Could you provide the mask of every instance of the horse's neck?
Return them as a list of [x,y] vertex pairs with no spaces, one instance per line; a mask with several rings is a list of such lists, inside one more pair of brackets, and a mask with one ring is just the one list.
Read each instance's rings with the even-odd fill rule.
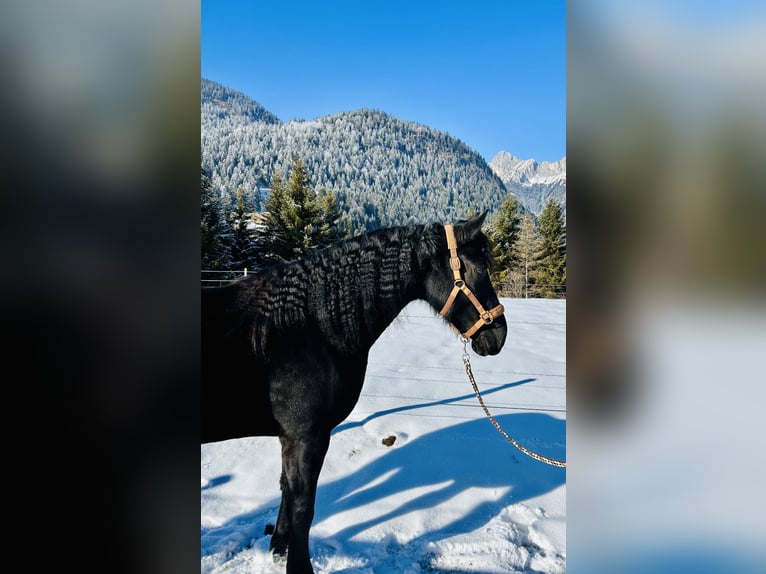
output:
[[[369,348],[408,303],[419,297],[420,289],[419,271],[416,267],[413,240],[382,241],[374,250],[368,244],[346,256],[337,266],[337,277],[333,278],[327,290],[333,303],[329,305],[327,319],[332,322],[331,328],[336,331],[341,330],[345,341],[350,345],[358,345],[360,349]],[[341,307],[333,308],[336,300]]]
[[411,254],[403,251],[398,258],[384,259],[380,266],[379,273],[379,279],[376,285],[378,291],[371,296],[367,302],[366,308],[370,311],[366,314],[376,323],[370,328],[376,339],[410,302],[418,297],[418,282],[416,270],[411,267]]

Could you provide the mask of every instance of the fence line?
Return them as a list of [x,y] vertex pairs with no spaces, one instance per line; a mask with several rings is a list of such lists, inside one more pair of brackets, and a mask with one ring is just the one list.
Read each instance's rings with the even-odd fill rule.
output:
[[[558,326],[566,326],[566,323],[556,323],[536,321],[525,321],[506,319],[507,324],[516,324],[520,325],[523,324],[535,325]],[[438,316],[434,315],[421,315],[417,314],[401,313],[398,318],[417,319],[426,319],[431,320]],[[508,298],[514,298],[512,297],[505,297]]]
[[[505,404],[492,404],[487,401],[487,407],[494,411],[530,411],[567,413],[566,406],[558,405],[549,406],[541,404],[532,404],[520,403],[516,406],[512,406]],[[391,395],[377,395],[362,392],[363,397],[377,399],[394,399],[397,401],[421,402],[442,401],[429,397]],[[473,394],[469,398],[463,399],[466,402],[444,402],[437,406],[441,407],[477,409],[482,409],[478,403],[471,402],[476,400]],[[404,416],[414,416],[406,412],[398,412],[397,415]],[[418,415],[421,416],[434,416],[429,414]]]
[[[396,364],[370,360],[367,365],[388,368],[405,368],[428,369],[451,371],[454,370],[454,366],[438,366],[416,365],[397,363]],[[566,378],[566,374],[528,372],[501,370],[493,370],[493,373],[501,375],[518,375],[538,377],[551,377]],[[411,377],[401,377],[403,378],[415,380],[451,382],[441,379],[419,378],[414,379]]]
[[208,277],[212,274],[219,274],[218,278],[205,278],[204,275],[201,279],[202,286],[222,286],[233,282],[242,277],[247,276],[248,272],[247,267],[242,270],[231,271],[229,270],[201,270],[201,274],[208,274]]
[[[403,393],[389,394],[385,392],[378,394],[371,390],[366,383],[362,390],[360,399],[390,401],[396,404],[437,404],[442,407],[452,407],[464,409],[481,409],[469,387],[464,394],[454,400],[436,399],[432,396],[422,396]],[[458,376],[463,372],[455,367],[456,376],[453,380],[446,380],[433,372],[434,378],[408,376],[403,373],[388,373],[381,369],[384,363],[370,361],[373,372],[367,372],[364,379],[383,379],[394,384],[406,382],[437,383],[444,386],[445,393],[455,392],[447,389],[464,388],[467,382]],[[493,411],[532,411],[558,413],[567,413],[566,404],[554,399],[550,403],[545,402],[514,401],[509,398],[513,396],[521,396],[503,393],[503,397],[492,394],[492,398],[487,398],[489,408]],[[547,392],[565,392],[566,385],[543,384],[538,379],[534,385],[535,391],[543,390],[547,398]],[[492,375],[527,375],[541,378],[548,377],[566,377],[566,375],[561,375],[530,373],[522,373],[510,371],[495,371]],[[485,394],[496,389],[506,391],[504,383],[495,382],[483,384]],[[439,367],[421,366],[420,369],[447,369],[447,367]],[[412,413],[402,412],[398,414],[416,416]],[[417,416],[435,416],[423,413]]]
[[496,286],[497,296],[511,298],[538,298],[561,299],[566,299],[566,284],[538,283],[522,283],[513,285],[502,285]]
[[[566,284],[525,283],[511,286],[505,285],[501,285],[497,290],[498,296],[510,298],[533,298],[566,299]],[[240,270],[203,270],[200,272],[209,276],[201,278],[201,283],[209,285],[216,284],[220,286],[233,282],[242,277],[247,276],[248,272],[247,268]],[[554,292],[546,292],[543,296],[539,294],[540,289],[544,290],[550,288]],[[218,278],[207,278],[213,274],[219,274]]]

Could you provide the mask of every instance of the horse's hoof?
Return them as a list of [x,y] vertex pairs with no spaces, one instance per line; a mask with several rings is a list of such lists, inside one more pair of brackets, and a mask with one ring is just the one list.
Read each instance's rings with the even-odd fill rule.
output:
[[274,563],[280,566],[285,566],[287,563],[287,547],[281,545],[278,547],[274,547],[272,557]]
[[286,560],[288,549],[288,545],[278,539],[272,538],[269,548],[273,553],[273,558],[275,563],[281,563]]
[[264,531],[264,535],[267,536],[271,536],[273,533],[275,529],[275,525],[271,524],[267,524],[265,527]]

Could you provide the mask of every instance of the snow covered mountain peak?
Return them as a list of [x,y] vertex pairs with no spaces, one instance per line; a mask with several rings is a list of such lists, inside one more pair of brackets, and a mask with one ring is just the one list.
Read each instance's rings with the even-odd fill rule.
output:
[[506,151],[500,151],[492,160],[489,165],[493,172],[505,183],[510,182],[525,186],[532,186],[538,184],[548,185],[566,182],[566,157],[554,162],[543,161],[539,163],[533,159],[521,159]]

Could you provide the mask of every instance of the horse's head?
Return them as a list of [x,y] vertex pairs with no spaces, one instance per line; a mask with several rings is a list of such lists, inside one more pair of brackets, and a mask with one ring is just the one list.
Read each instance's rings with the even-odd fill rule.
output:
[[491,251],[488,239],[481,231],[487,212],[466,221],[460,221],[453,226],[447,225],[440,229],[436,250],[432,255],[426,281],[426,295],[429,303],[465,337],[471,339],[473,351],[482,356],[498,354],[503,347],[507,333],[507,325],[503,311],[489,277],[489,267],[491,259]]

